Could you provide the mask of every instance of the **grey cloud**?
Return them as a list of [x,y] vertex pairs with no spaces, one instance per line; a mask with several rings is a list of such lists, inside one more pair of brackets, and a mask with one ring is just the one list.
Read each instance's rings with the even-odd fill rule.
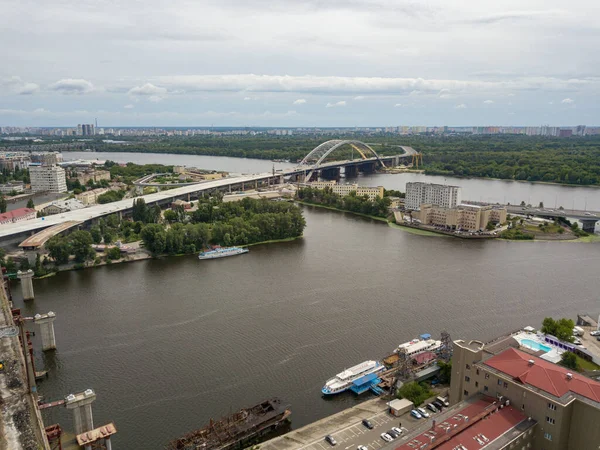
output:
[[159,96],[167,94],[167,89],[162,87],[158,87],[151,83],[147,83],[141,86],[136,86],[130,89],[128,92],[129,95],[138,96]]
[[505,21],[526,20],[548,17],[560,17],[565,15],[566,11],[556,10],[540,10],[536,11],[510,11],[498,13],[464,21],[465,23],[478,24],[492,24]]
[[49,89],[55,91],[67,94],[83,94],[91,92],[95,89],[92,83],[86,80],[82,79],[73,79],[69,78],[67,79],[62,79],[56,82],[49,86]]
[[0,79],[0,87],[4,86],[8,88],[10,92],[20,95],[29,95],[39,91],[40,87],[38,84],[22,80],[21,77],[13,76],[8,78]]

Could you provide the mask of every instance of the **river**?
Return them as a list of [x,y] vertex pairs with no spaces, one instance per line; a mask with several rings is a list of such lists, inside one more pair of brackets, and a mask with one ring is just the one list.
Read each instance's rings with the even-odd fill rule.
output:
[[[36,300],[24,306],[17,286],[14,290],[15,304],[27,313],[56,311],[56,353],[44,355],[36,351],[37,362],[51,370],[49,379],[40,382],[40,391],[48,402],[92,387],[98,395],[93,407],[96,426],[114,420],[119,431],[114,440],[115,449],[160,449],[169,441],[239,407],[251,405],[269,396],[280,396],[292,406],[294,427],[298,427],[359,402],[353,395],[342,395],[325,401],[319,391],[325,380],[350,365],[389,354],[397,345],[427,331],[436,337],[445,328],[453,338],[487,339],[526,325],[539,325],[545,316],[573,317],[579,312],[598,315],[597,276],[600,265],[600,245],[590,243],[477,241],[415,235],[377,221],[313,207],[302,207],[307,221],[304,238],[291,242],[253,247],[247,255],[201,263],[195,256],[165,258],[63,273],[34,282]],[[44,412],[46,424],[58,422],[71,429],[71,413],[59,407]],[[33,348],[40,349],[37,335]]]

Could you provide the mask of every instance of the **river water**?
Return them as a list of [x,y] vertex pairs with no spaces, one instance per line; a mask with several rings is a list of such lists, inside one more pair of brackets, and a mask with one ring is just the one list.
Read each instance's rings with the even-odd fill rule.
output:
[[[305,236],[297,241],[252,247],[248,255],[200,263],[195,256],[166,258],[63,273],[35,282],[36,301],[24,306],[17,286],[14,290],[16,306],[23,306],[26,313],[56,311],[56,353],[37,356],[38,363],[51,370],[50,378],[39,385],[47,402],[92,387],[97,393],[93,414],[96,425],[114,421],[120,431],[114,439],[115,449],[160,449],[171,439],[199,427],[212,419],[276,394],[291,404],[294,426],[298,427],[357,403],[352,394],[324,400],[319,391],[325,380],[350,365],[389,354],[397,345],[427,331],[436,337],[445,328],[453,338],[487,339],[526,325],[539,325],[544,316],[573,317],[579,312],[599,314],[597,273],[600,266],[600,245],[590,243],[475,241],[415,235],[369,219],[311,207],[302,207],[307,221]],[[73,418],[63,407],[43,412],[47,424],[59,422],[69,429]]]

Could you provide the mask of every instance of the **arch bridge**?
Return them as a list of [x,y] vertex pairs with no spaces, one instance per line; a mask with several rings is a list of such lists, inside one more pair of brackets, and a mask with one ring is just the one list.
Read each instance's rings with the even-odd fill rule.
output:
[[[408,156],[415,152],[412,148],[406,147],[402,147],[404,154],[392,157],[380,157],[374,149],[370,145],[358,140],[349,140],[333,139],[325,142],[316,147],[305,156],[300,163],[299,169],[304,168],[305,180],[310,180],[314,173],[319,171],[337,168],[344,166],[360,165],[362,163],[371,163],[373,167],[379,164],[383,167],[387,167],[383,161],[392,159],[397,161],[398,157]],[[328,157],[335,151],[344,146],[350,146],[360,155],[361,159],[356,159],[344,161],[326,162]]]

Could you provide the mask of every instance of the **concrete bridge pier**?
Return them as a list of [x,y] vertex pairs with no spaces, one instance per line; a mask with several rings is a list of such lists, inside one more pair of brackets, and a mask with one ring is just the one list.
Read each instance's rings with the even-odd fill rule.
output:
[[92,389],[88,389],[80,394],[71,394],[65,398],[65,405],[67,409],[73,410],[74,426],[74,430],[75,436],[94,429],[93,422],[92,408],[91,404],[96,399],[96,395]]
[[32,270],[30,269],[25,272],[19,271],[17,272],[17,276],[21,282],[21,286],[22,290],[23,298],[25,301],[34,299],[34,293],[32,279],[34,274]]
[[28,249],[24,248],[24,252],[27,258],[30,265],[35,265],[37,259],[37,255],[38,255],[37,249],[29,248]]
[[346,178],[357,177],[359,173],[358,168],[356,165],[351,165],[353,166],[346,166],[344,170],[344,173]]
[[339,180],[341,171],[340,168],[326,168],[328,169],[323,169],[321,172],[321,176],[323,179],[334,180]]
[[34,317],[34,323],[39,325],[40,329],[42,344],[42,350],[45,351],[52,350],[56,349],[56,345],[54,327],[53,323],[57,315],[51,311],[46,314],[36,314]]
[[358,169],[360,172],[367,173],[373,173],[375,170],[375,163],[371,162],[366,162],[368,163],[364,163],[360,164]]
[[596,221],[597,223],[598,219],[580,219],[580,220],[582,224],[582,230],[589,233],[594,233],[595,229]]

